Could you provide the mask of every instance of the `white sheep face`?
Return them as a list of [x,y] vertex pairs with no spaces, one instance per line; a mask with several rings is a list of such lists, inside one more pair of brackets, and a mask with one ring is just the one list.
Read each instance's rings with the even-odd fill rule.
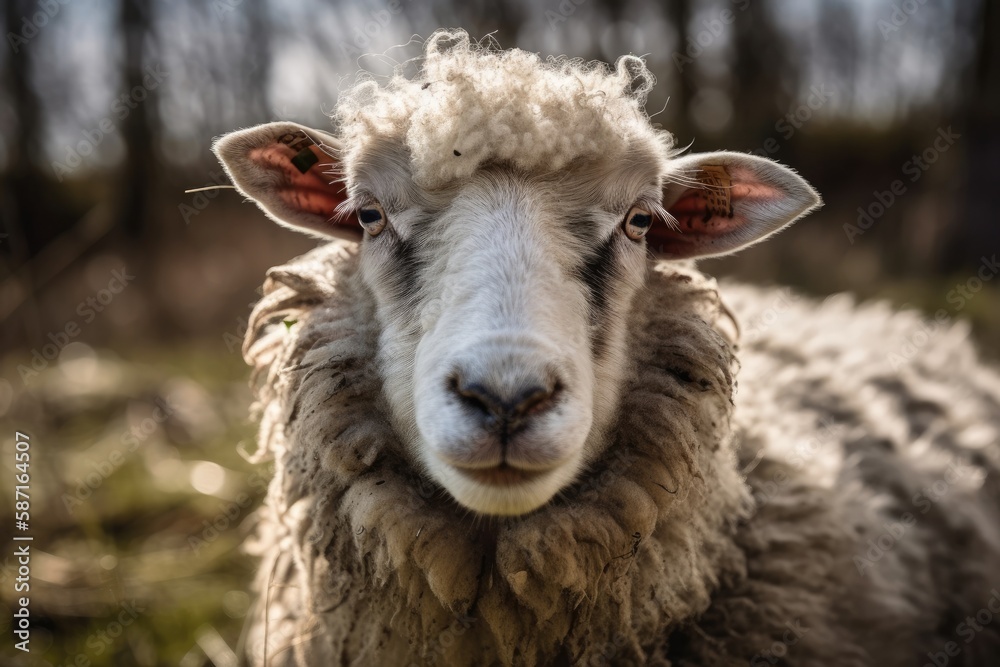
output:
[[[389,170],[378,168],[379,181],[358,178],[355,191],[363,211],[367,201],[383,202],[386,227],[365,239],[360,270],[375,298],[383,331],[380,357],[385,388],[397,427],[407,437],[414,456],[431,476],[467,508],[490,514],[519,514],[540,507],[569,482],[599,447],[603,430],[613,413],[624,364],[625,328],[631,295],[643,283],[646,249],[641,241],[627,237],[622,223],[636,202],[658,203],[657,160],[636,158],[629,173],[612,180],[596,169],[573,171],[573,192],[562,186],[565,178],[526,176],[501,167],[484,170],[458,187],[433,195],[415,189],[409,201],[394,195],[401,189],[386,182]],[[405,172],[394,176],[408,183]]]
[[[378,358],[392,423],[410,453],[413,465],[441,485],[464,507],[483,514],[518,515],[543,507],[601,452],[619,406],[618,397],[627,368],[630,308],[635,292],[643,287],[650,249],[672,259],[727,253],[771,234],[818,204],[818,198],[803,180],[770,160],[720,152],[673,159],[660,141],[629,146],[614,160],[584,160],[555,172],[529,173],[499,163],[484,166],[468,177],[430,191],[415,185],[403,145],[377,144],[361,158],[339,168],[347,174],[347,187],[326,175],[335,161],[317,146],[340,147],[338,138],[288,123],[276,123],[227,135],[215,147],[235,184],[279,222],[330,236],[364,228],[359,273],[374,300],[381,330]],[[344,228],[332,217],[335,207],[352,218]]]

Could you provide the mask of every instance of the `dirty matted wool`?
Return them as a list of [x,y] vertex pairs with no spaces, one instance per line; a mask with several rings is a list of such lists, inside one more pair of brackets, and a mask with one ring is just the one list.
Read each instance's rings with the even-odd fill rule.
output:
[[[344,654],[358,664],[394,664],[416,647],[424,664],[546,664],[558,659],[574,663],[608,649],[639,662],[664,628],[704,611],[723,571],[742,569],[741,557],[728,537],[749,508],[749,496],[737,473],[728,434],[734,361],[730,344],[714,327],[721,311],[710,281],[681,269],[657,273],[649,299],[669,298],[673,307],[645,312],[649,358],[634,363],[629,413],[621,416],[618,441],[583,480],[540,511],[515,520],[477,519],[419,476],[388,424],[372,359],[377,332],[369,328],[353,251],[333,245],[271,272],[264,299],[255,311],[245,352],[261,377],[262,455],[274,456],[277,466],[258,551],[272,561],[261,568],[262,606],[267,606],[268,653],[277,652],[292,664],[334,664]],[[264,655],[262,623],[254,631],[252,654]]]
[[[745,331],[738,343],[714,282],[689,267],[661,263],[650,269],[649,284],[635,303],[630,330],[635,337],[621,413],[604,456],[553,502],[528,516],[506,520],[474,517],[421,477],[390,428],[373,359],[378,336],[351,246],[334,243],[270,272],[264,298],[255,310],[244,351],[258,378],[258,405],[262,412],[260,458],[274,457],[276,472],[261,519],[256,550],[262,557],[258,604],[249,621],[246,652],[252,664],[283,665],[375,664],[462,665],[720,665],[771,664],[822,665],[911,665],[953,639],[959,622],[987,605],[1000,580],[1000,452],[1000,381],[994,370],[983,368],[959,326],[942,328],[933,350],[900,369],[887,360],[921,319],[877,305],[858,309],[843,299],[820,304],[792,295],[731,284],[723,292]],[[1000,616],[962,646],[964,665],[985,665],[1000,652]]]
[[[263,560],[243,651],[253,665],[747,665],[773,664],[900,667],[922,663],[961,636],[963,619],[1000,602],[1000,527],[1000,375],[979,361],[962,325],[940,324],[920,353],[899,360],[899,351],[927,324],[916,315],[837,298],[820,303],[784,293],[736,285],[719,286],[688,262],[648,262],[643,286],[630,304],[621,355],[624,380],[604,442],[577,480],[540,509],[516,518],[483,518],[461,507],[425,473],[391,425],[383,375],[376,298],[360,277],[358,247],[336,241],[269,272],[262,299],[252,316],[243,353],[254,369],[261,428],[257,460],[274,460],[275,472],[252,549]],[[539,176],[579,163],[614,166],[641,153],[669,161],[671,135],[652,127],[642,108],[653,80],[639,58],[625,57],[613,68],[478,46],[462,32],[440,32],[429,39],[420,71],[413,79],[397,73],[383,86],[365,80],[344,93],[336,109],[338,156],[350,196],[361,172],[406,164],[391,193],[416,185],[423,204],[494,163]],[[960,665],[993,665],[1000,654],[999,615],[960,646]]]

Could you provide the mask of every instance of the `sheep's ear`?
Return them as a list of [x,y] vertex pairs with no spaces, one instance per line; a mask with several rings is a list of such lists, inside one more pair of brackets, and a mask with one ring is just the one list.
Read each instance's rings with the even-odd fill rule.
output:
[[677,222],[656,220],[647,234],[648,248],[664,257],[676,259],[715,256],[730,253],[764,239],[821,205],[821,198],[808,183],[789,169],[770,160],[750,155],[726,152],[717,152],[691,155],[674,159],[664,187],[662,205]]
[[275,122],[229,133],[217,140],[213,149],[237,190],[255,201],[269,217],[281,224],[323,236],[357,239],[361,236],[360,226],[353,220],[343,220],[334,211],[346,198],[345,186],[340,179],[338,154],[340,149],[340,140],[326,133],[289,122]]

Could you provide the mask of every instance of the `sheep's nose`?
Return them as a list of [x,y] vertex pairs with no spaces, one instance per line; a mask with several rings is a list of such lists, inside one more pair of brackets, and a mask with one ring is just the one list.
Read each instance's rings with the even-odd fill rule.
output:
[[553,405],[555,397],[560,388],[559,382],[528,382],[509,391],[501,392],[493,389],[478,381],[469,381],[456,374],[449,379],[449,388],[461,401],[475,412],[486,430],[504,435],[510,435],[523,427],[532,418],[544,413]]

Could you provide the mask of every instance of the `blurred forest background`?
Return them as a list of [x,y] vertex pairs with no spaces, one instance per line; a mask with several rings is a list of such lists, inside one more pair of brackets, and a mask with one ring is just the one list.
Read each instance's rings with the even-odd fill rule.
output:
[[[844,290],[968,322],[990,356],[1000,353],[1000,280],[994,280],[1000,237],[995,211],[1000,163],[1000,3],[983,0],[678,0],[669,2],[593,0],[357,0],[2,0],[0,64],[0,406],[3,497],[13,499],[14,429],[31,435],[31,655],[13,650],[10,627],[17,567],[8,535],[14,527],[12,502],[0,509],[0,625],[4,638],[0,662],[13,665],[231,665],[250,600],[246,593],[253,564],[239,551],[269,474],[244,462],[254,434],[239,341],[266,269],[308,249],[316,243],[276,227],[229,189],[185,194],[184,190],[226,182],[209,149],[213,136],[277,118],[325,127],[339,91],[359,68],[382,74],[420,52],[420,39],[439,27],[465,27],[474,37],[493,33],[502,46],[611,61],[626,52],[644,55],[659,80],[647,108],[691,150],[749,150],[793,166],[824,195],[826,207],[778,237],[733,258],[705,262],[706,270],[824,295]],[[903,358],[934,342],[932,329],[900,342]]]

